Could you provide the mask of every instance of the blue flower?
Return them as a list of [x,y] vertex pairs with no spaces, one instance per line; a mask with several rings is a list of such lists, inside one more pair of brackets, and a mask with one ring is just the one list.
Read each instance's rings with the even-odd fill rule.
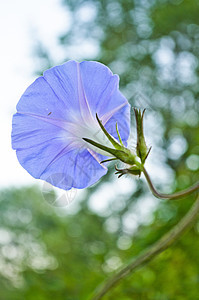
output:
[[79,63],[75,61],[68,61],[62,65],[54,67],[46,71],[28,87],[17,104],[17,112],[13,117],[12,140],[12,146],[16,151],[17,157],[20,163],[33,177],[42,179],[60,188],[67,190],[73,187],[81,189],[93,184],[106,174],[107,170],[106,166],[99,163],[108,154],[87,143],[83,138],[88,138],[105,145],[110,143],[101,130],[96,119],[96,112],[107,131],[117,139],[116,122],[117,122],[122,140],[125,145],[129,136],[130,124],[130,107],[126,99],[119,90],[119,76],[113,75],[109,68],[100,63],[85,61]]

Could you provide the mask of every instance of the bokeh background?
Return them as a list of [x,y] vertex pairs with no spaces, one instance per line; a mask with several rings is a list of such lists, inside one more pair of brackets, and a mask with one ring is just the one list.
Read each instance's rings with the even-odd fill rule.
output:
[[[120,75],[120,88],[132,105],[141,108],[147,108],[145,120],[145,129],[147,144],[153,148],[146,166],[156,186],[165,193],[183,189],[198,181],[199,175],[199,1],[195,0],[46,0],[24,1],[0,0],[0,23],[1,43],[0,52],[1,70],[0,107],[1,133],[0,160],[1,167],[0,188],[0,300],[37,300],[53,299],[80,300],[87,299],[101,282],[151,244],[178,222],[193,203],[196,194],[174,202],[157,200],[151,194],[143,178],[139,179],[129,177],[117,179],[114,173],[114,164],[110,164],[109,171],[97,184],[82,191],[74,191],[70,194],[48,188],[41,182],[32,178],[18,163],[10,142],[11,118],[19,97],[30,83],[46,69],[70,59],[80,60],[97,60],[109,66],[113,72]],[[176,300],[199,300],[199,222],[172,247],[146,266],[122,281],[103,299]],[[136,146],[134,117],[132,112],[132,133],[129,144],[132,148]]]

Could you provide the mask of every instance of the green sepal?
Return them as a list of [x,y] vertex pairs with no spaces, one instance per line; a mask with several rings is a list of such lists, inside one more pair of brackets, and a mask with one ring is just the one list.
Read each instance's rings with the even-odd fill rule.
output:
[[122,169],[118,169],[116,165],[115,168],[117,172],[114,173],[118,175],[118,179],[119,178],[124,175],[127,174],[131,174],[137,176],[139,176],[140,178],[141,172],[141,171],[139,167],[135,166],[133,166],[129,168]]
[[122,150],[114,149],[111,148],[100,144],[92,140],[87,138],[84,138],[82,139],[96,147],[109,153],[115,157],[123,162],[128,164],[133,165],[136,163],[136,156],[128,149],[124,147],[121,147]]
[[107,152],[113,155],[113,156],[117,156],[116,155],[117,150],[115,149],[113,149],[109,147],[102,145],[92,140],[87,138],[84,138],[82,139],[89,143],[98,148],[105,151],[106,152]]
[[146,160],[150,152],[151,152],[152,147],[152,145],[149,149],[145,158],[144,161]]
[[115,149],[122,150],[123,148],[124,147],[120,145],[116,139],[109,134],[103,125],[98,116],[96,112],[96,117],[99,125],[106,136],[115,148]]
[[109,158],[111,159],[106,159],[101,161],[100,164],[107,162],[114,161],[115,160],[119,160],[116,158]]
[[133,175],[138,175],[140,178],[141,172],[141,171],[137,166],[133,166],[130,168],[128,168],[128,173],[132,174]]
[[118,127],[118,123],[116,121],[116,129],[119,140],[121,145],[124,146],[119,132]]

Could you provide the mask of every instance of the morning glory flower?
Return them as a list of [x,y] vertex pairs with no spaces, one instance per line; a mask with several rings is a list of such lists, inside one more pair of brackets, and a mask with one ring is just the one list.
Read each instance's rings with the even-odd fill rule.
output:
[[27,89],[22,96],[17,105],[17,112],[13,117],[12,140],[12,146],[16,151],[17,157],[21,165],[35,178],[44,180],[60,188],[67,190],[71,189],[72,187],[81,189],[91,185],[98,181],[107,171],[107,165],[99,162],[111,155],[86,142],[83,138],[93,140],[100,144],[108,146],[112,146],[100,127],[96,119],[96,113],[106,129],[112,136],[118,140],[116,125],[117,123],[122,141],[125,145],[129,137],[130,125],[130,106],[127,100],[119,90],[119,77],[111,72],[109,68],[100,63],[92,61],[84,61],[80,63],[75,61],[69,61],[61,65],[54,67],[44,72],[43,76],[36,79]]

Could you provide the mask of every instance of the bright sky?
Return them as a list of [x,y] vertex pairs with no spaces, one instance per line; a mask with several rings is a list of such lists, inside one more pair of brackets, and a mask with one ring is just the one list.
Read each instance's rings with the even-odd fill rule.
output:
[[1,38],[0,57],[1,70],[0,77],[0,120],[1,124],[0,129],[1,142],[0,151],[0,164],[1,168],[0,187],[11,186],[17,186],[28,183],[32,184],[36,182],[18,163],[15,153],[11,148],[11,123],[12,115],[15,111],[16,104],[24,91],[35,78],[32,73],[35,69],[35,61],[33,52],[33,48],[36,39],[40,39],[51,49],[58,54],[59,50],[56,44],[56,37],[64,30],[68,27],[69,21],[69,17],[61,7],[59,0],[36,0],[32,1],[22,0],[0,0],[0,34]]

